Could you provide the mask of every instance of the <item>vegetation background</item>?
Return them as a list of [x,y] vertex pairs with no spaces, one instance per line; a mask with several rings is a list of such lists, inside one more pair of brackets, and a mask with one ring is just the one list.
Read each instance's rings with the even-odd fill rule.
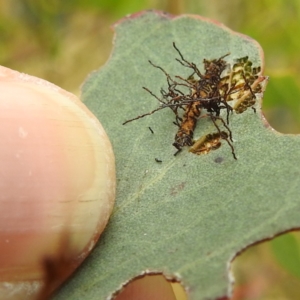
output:
[[[258,41],[264,50],[266,63],[265,74],[271,77],[264,96],[263,111],[272,127],[283,133],[300,133],[300,38],[300,0],[265,0],[255,1],[233,0],[185,0],[63,0],[0,0],[0,64],[13,69],[48,80],[75,94],[80,95],[80,86],[91,71],[100,68],[108,59],[112,46],[113,32],[109,26],[128,14],[147,9],[163,10],[175,15],[188,13],[197,14],[217,20],[234,30],[250,36]],[[233,299],[300,299],[300,233],[293,232],[250,247],[234,260],[233,269],[237,282],[234,293]]]

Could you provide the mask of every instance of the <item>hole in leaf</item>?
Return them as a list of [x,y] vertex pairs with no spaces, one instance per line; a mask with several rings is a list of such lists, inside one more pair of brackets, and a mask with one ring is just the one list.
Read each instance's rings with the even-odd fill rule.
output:
[[270,79],[265,90],[263,100],[263,111],[268,122],[274,129],[282,133],[300,133],[300,110],[299,105],[300,93],[300,89],[299,80],[297,80],[297,77],[290,74],[274,74],[268,73]]
[[300,292],[299,288],[300,282],[300,232],[289,232],[281,235],[271,240],[260,243],[250,247],[235,259],[232,264],[232,268],[235,280],[233,296],[230,300],[261,299],[300,299]]
[[174,280],[171,281],[166,279],[164,275],[158,274],[149,274],[147,275],[139,276],[135,278],[126,284],[124,286],[121,291],[117,292],[114,300],[138,300],[136,299],[150,300],[154,299],[159,300],[188,300],[187,295],[182,285]]

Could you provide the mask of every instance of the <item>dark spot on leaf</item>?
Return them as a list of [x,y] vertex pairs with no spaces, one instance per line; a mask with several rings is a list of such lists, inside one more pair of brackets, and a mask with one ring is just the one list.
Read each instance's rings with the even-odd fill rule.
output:
[[152,128],[150,127],[148,127],[151,133],[154,134],[154,132]]
[[222,163],[224,159],[222,157],[218,157],[217,158],[216,157],[214,161],[216,162],[214,163]]

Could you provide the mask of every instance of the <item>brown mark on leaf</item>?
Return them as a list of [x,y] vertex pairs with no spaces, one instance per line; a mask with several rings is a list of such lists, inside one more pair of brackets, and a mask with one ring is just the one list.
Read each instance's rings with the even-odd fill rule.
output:
[[172,196],[176,196],[178,192],[179,192],[183,190],[185,186],[185,182],[183,182],[177,185],[172,187],[171,190],[170,195]]

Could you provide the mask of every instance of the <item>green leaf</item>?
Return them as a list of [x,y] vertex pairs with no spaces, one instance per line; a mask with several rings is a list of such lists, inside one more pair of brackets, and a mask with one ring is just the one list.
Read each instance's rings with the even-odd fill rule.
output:
[[[158,101],[141,88],[145,86],[158,95],[161,87],[166,87],[166,79],[163,73],[149,64],[148,60],[162,67],[172,75],[188,76],[190,71],[174,60],[178,55],[172,46],[173,40],[185,57],[201,67],[203,58],[212,59],[231,52],[228,61],[248,55],[254,66],[263,65],[261,48],[254,40],[231,31],[221,24],[196,16],[186,16],[172,17],[159,12],[144,12],[124,19],[115,26],[116,34],[113,53],[106,65],[89,77],[83,87],[83,100],[99,119],[108,133],[115,151],[118,183],[116,205],[109,224],[93,252],[76,274],[53,299],[106,299],[124,283],[145,271],[161,272],[179,279],[189,290],[190,299],[212,299],[225,295],[230,288],[228,269],[235,254],[249,245],[300,225],[299,213],[300,205],[299,136],[283,135],[269,128],[261,113],[259,100],[256,105],[257,113],[250,109],[243,113],[230,115],[230,127],[232,131],[237,160],[233,159],[229,146],[224,141],[221,148],[206,155],[196,156],[185,149],[175,157],[173,144],[176,128],[172,123],[175,117],[170,109],[164,109],[154,114],[123,126],[124,121],[157,108]],[[198,121],[195,137],[215,131],[213,124],[207,117]],[[156,163],[155,158],[161,159],[163,163]],[[149,126],[153,129],[154,135],[148,130]]]

